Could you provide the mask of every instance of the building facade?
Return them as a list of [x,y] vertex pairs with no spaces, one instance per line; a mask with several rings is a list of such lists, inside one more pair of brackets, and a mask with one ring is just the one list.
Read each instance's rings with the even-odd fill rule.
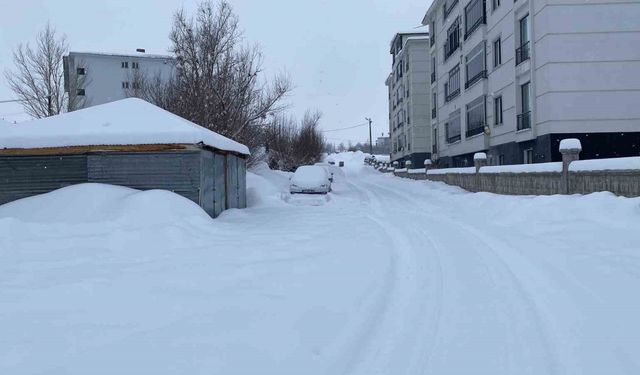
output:
[[481,151],[488,153],[489,163],[493,165],[559,161],[558,143],[564,138],[579,138],[583,145],[583,157],[588,159],[640,155],[640,79],[640,3],[636,0],[594,2],[549,0],[435,0],[422,20],[431,30],[429,47],[432,73],[430,79],[432,105],[431,112],[434,159],[443,167],[473,165],[473,153]]
[[424,160],[431,158],[431,121],[429,113],[430,104],[429,93],[429,35],[426,28],[420,28],[413,31],[397,33],[392,40],[390,51],[392,58],[392,72],[386,80],[389,98],[389,130],[391,145],[391,161],[398,161],[402,166],[407,161],[411,161],[415,165],[423,165]]
[[142,78],[154,79],[158,77],[163,80],[168,80],[173,74],[174,59],[170,56],[147,54],[140,48],[135,54],[123,54],[71,52],[64,59],[64,68],[65,90],[69,96],[69,111],[75,110],[108,103],[136,95],[136,90],[140,89],[139,85]]

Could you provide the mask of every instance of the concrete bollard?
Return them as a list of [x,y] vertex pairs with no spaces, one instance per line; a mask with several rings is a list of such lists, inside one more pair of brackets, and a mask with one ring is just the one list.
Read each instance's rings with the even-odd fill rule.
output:
[[574,161],[579,160],[579,155],[582,150],[580,139],[570,138],[568,139],[563,139],[560,143],[559,151],[562,155],[562,163],[561,190],[560,194],[570,194],[570,182],[569,165]]
[[433,168],[433,164],[431,160],[430,159],[426,159],[424,162],[425,173],[429,170]]
[[412,164],[413,163],[409,160],[405,162],[405,167],[407,170],[411,169]]
[[474,156],[474,164],[476,169],[476,173],[479,173],[481,167],[483,167],[487,165],[487,157],[486,153],[475,153]]

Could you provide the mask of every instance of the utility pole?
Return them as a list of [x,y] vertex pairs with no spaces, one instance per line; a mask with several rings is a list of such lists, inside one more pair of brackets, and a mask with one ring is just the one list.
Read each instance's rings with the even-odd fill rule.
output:
[[370,118],[365,118],[365,120],[367,120],[369,124],[369,129],[370,147],[370,154],[373,155],[372,144],[372,119]]

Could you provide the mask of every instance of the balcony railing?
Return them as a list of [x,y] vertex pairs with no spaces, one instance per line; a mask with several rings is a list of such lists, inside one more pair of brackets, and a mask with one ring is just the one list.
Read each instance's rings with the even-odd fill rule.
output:
[[487,78],[487,70],[483,70],[474,76],[467,80],[467,81],[465,84],[465,89],[467,89],[477,82],[482,79]]
[[461,135],[459,134],[447,138],[447,143],[449,143],[449,144],[457,142],[461,140]]
[[465,7],[465,33],[464,37],[465,41],[480,25],[486,24],[486,19],[485,0],[474,0]]
[[458,49],[460,44],[458,40],[453,40],[451,43],[447,42],[444,46],[444,61],[445,61]]
[[517,130],[522,130],[531,128],[531,111],[527,111],[527,112],[520,114],[517,115]]
[[481,126],[472,128],[471,128],[466,131],[466,136],[467,138],[480,134],[484,132],[484,125]]
[[530,56],[530,42],[526,42],[516,50],[515,55],[516,53],[516,65],[518,65],[527,60],[529,60]]
[[448,92],[447,91],[445,99],[447,103],[448,102],[452,100],[460,94],[460,88],[457,88],[457,89],[451,92]]
[[453,0],[450,5],[445,4],[443,8],[444,18],[446,19],[451,12],[453,8],[457,5],[458,1],[459,0]]
[[436,79],[436,74],[437,73],[433,72],[431,74],[431,83],[434,83]]
[[436,113],[436,109],[435,107],[431,109],[431,117],[432,119],[436,118],[437,112]]

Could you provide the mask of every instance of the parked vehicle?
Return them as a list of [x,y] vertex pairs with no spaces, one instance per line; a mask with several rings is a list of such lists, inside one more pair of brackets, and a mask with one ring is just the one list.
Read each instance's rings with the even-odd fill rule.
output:
[[334,172],[331,170],[336,167],[326,162],[319,162],[314,164],[316,166],[320,166],[324,168],[329,174],[329,180],[332,184],[334,181]]
[[330,173],[322,166],[315,166],[302,166],[297,168],[290,180],[290,194],[326,194],[331,191]]

